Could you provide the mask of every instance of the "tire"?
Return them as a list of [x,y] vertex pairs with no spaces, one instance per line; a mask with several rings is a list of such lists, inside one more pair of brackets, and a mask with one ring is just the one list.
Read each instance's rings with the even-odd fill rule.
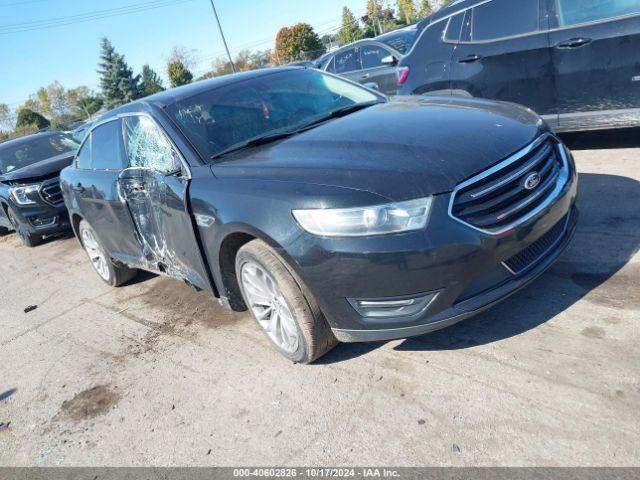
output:
[[78,232],[80,241],[92,264],[101,279],[106,283],[114,287],[119,287],[136,276],[137,270],[125,266],[115,265],[100,243],[96,234],[89,224],[83,219],[79,225]]
[[0,227],[0,236],[4,236],[10,233],[10,229],[5,227]]
[[23,232],[18,221],[13,212],[12,212],[10,208],[7,212],[8,219],[14,227],[15,231],[19,237],[25,247],[32,248],[42,243],[43,239],[42,236]]
[[[236,256],[236,274],[243,298],[254,319],[263,330],[274,347],[285,357],[295,363],[311,363],[329,351],[338,343],[320,309],[311,295],[294,277],[283,261],[267,244],[260,240],[254,240],[241,247]],[[274,316],[280,321],[274,320]]]

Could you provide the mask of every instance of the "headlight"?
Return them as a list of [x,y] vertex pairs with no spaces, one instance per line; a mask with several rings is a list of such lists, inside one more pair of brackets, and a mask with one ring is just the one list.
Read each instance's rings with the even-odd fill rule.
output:
[[409,201],[366,207],[339,209],[315,209],[293,210],[294,217],[303,229],[310,233],[321,236],[340,237],[379,235],[420,230],[425,228],[427,224],[432,202],[432,197],[428,197]]
[[41,185],[25,185],[27,186],[14,187],[10,189],[10,194],[16,203],[22,205],[34,204],[36,203],[32,198],[38,191]]

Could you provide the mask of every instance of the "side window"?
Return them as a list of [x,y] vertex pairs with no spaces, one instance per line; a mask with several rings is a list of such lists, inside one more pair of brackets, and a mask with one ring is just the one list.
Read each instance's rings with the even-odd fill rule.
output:
[[375,45],[367,45],[360,48],[361,61],[363,69],[374,68],[384,66],[386,66],[382,63],[382,59],[391,55],[391,52],[382,47]]
[[566,26],[603,20],[627,15],[640,13],[640,2],[637,0],[592,0],[588,1],[582,0],[556,0],[557,4],[558,20],[560,26]]
[[91,168],[101,170],[120,170],[124,168],[120,139],[121,137],[120,120],[114,120],[97,127],[92,131],[91,138]]
[[472,31],[472,41],[485,41],[529,33],[539,30],[539,0],[494,0],[473,8]]
[[124,126],[124,134],[128,165],[132,167],[148,168],[163,173],[174,172],[181,168],[179,156],[166,136],[153,120],[146,116],[132,116],[123,118]]
[[86,140],[82,147],[78,153],[76,159],[76,168],[81,169],[91,169],[91,135],[89,135]]
[[450,18],[449,21],[446,32],[445,37],[446,40],[452,42],[458,42],[460,39],[461,28],[462,28],[464,17],[464,12],[462,12]]
[[334,57],[335,65],[335,73],[340,74],[346,73],[360,69],[360,66],[357,57],[357,53],[355,49],[351,49],[338,54]]
[[326,66],[324,70],[331,73],[335,73],[335,60],[333,56]]

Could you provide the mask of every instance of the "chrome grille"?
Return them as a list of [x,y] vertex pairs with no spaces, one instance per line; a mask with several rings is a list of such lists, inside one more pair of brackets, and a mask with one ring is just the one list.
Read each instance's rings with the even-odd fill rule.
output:
[[43,200],[50,205],[57,206],[61,205],[64,201],[61,190],[60,185],[59,178],[56,178],[44,181],[40,189],[40,195]]
[[450,214],[455,218],[472,227],[494,234],[507,230],[533,215],[551,199],[555,197],[559,188],[563,187],[568,179],[568,165],[562,147],[552,135],[547,134],[540,137],[533,143],[492,168],[478,175],[458,186],[453,194],[450,207]]

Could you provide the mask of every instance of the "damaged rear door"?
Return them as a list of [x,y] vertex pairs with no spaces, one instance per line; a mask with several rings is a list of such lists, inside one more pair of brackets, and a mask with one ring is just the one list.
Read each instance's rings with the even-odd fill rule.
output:
[[141,244],[144,258],[148,268],[188,282],[200,288],[209,288],[208,277],[194,229],[189,209],[187,191],[189,183],[189,172],[181,158],[179,153],[163,131],[152,118],[146,115],[133,115],[122,117],[123,133],[128,167],[120,173],[119,182],[120,191],[127,204],[135,223]]

